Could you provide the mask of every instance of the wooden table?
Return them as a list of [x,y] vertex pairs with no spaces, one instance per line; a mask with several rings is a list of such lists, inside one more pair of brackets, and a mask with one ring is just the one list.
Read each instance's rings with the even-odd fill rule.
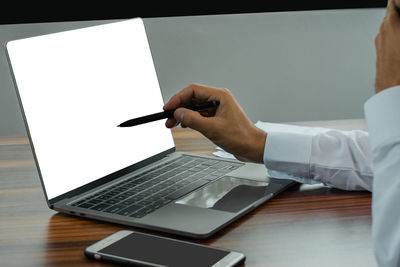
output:
[[[231,249],[243,252],[247,257],[245,266],[376,266],[371,241],[371,192],[351,192],[327,188],[320,185],[300,185],[291,188],[219,232],[209,239],[200,241],[174,236],[173,237],[213,246]],[[27,138],[23,136],[0,137],[0,266],[109,266],[85,258],[83,251],[85,247],[106,236],[120,229],[131,229],[166,236],[170,235],[142,230],[137,228],[63,215],[49,209],[45,202]],[[198,133],[188,129],[177,128],[173,130],[177,150],[208,154],[215,150],[215,146]],[[293,124],[349,129],[366,128],[363,120],[345,120],[341,121],[306,122]]]

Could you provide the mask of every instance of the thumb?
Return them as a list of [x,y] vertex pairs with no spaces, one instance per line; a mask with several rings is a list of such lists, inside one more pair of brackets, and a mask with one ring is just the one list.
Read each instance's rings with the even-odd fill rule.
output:
[[184,108],[178,108],[174,113],[174,118],[180,123],[182,127],[188,127],[198,131],[202,133],[205,133],[210,127],[211,122],[209,118],[203,116],[198,112],[194,111]]

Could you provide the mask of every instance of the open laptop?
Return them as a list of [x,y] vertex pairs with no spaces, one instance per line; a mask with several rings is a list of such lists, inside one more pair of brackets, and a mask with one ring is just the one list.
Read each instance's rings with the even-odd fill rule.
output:
[[171,130],[166,128],[163,120],[128,128],[116,127],[120,123],[129,119],[161,111],[164,104],[142,18],[134,18],[90,27],[10,41],[6,46],[7,55],[43,190],[50,208],[68,214],[198,238],[205,238],[247,213],[293,184],[295,182],[269,178],[265,167],[261,164],[244,163],[239,161],[180,152],[176,152]]

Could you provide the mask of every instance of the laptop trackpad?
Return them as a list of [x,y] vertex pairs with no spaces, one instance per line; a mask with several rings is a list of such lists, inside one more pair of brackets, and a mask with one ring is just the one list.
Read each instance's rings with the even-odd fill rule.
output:
[[187,196],[175,202],[175,203],[198,207],[225,211],[230,212],[237,212],[270,193],[267,188],[270,183],[225,176],[203,188],[190,194]]

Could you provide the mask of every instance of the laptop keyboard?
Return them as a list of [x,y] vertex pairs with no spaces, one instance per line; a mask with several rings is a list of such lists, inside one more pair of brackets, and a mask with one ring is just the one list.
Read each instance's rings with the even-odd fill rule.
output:
[[240,167],[244,163],[239,163],[210,159],[192,156],[184,155],[172,161],[160,165],[138,175],[132,177],[72,204],[74,206],[125,216],[140,218],[171,202],[220,177]]

